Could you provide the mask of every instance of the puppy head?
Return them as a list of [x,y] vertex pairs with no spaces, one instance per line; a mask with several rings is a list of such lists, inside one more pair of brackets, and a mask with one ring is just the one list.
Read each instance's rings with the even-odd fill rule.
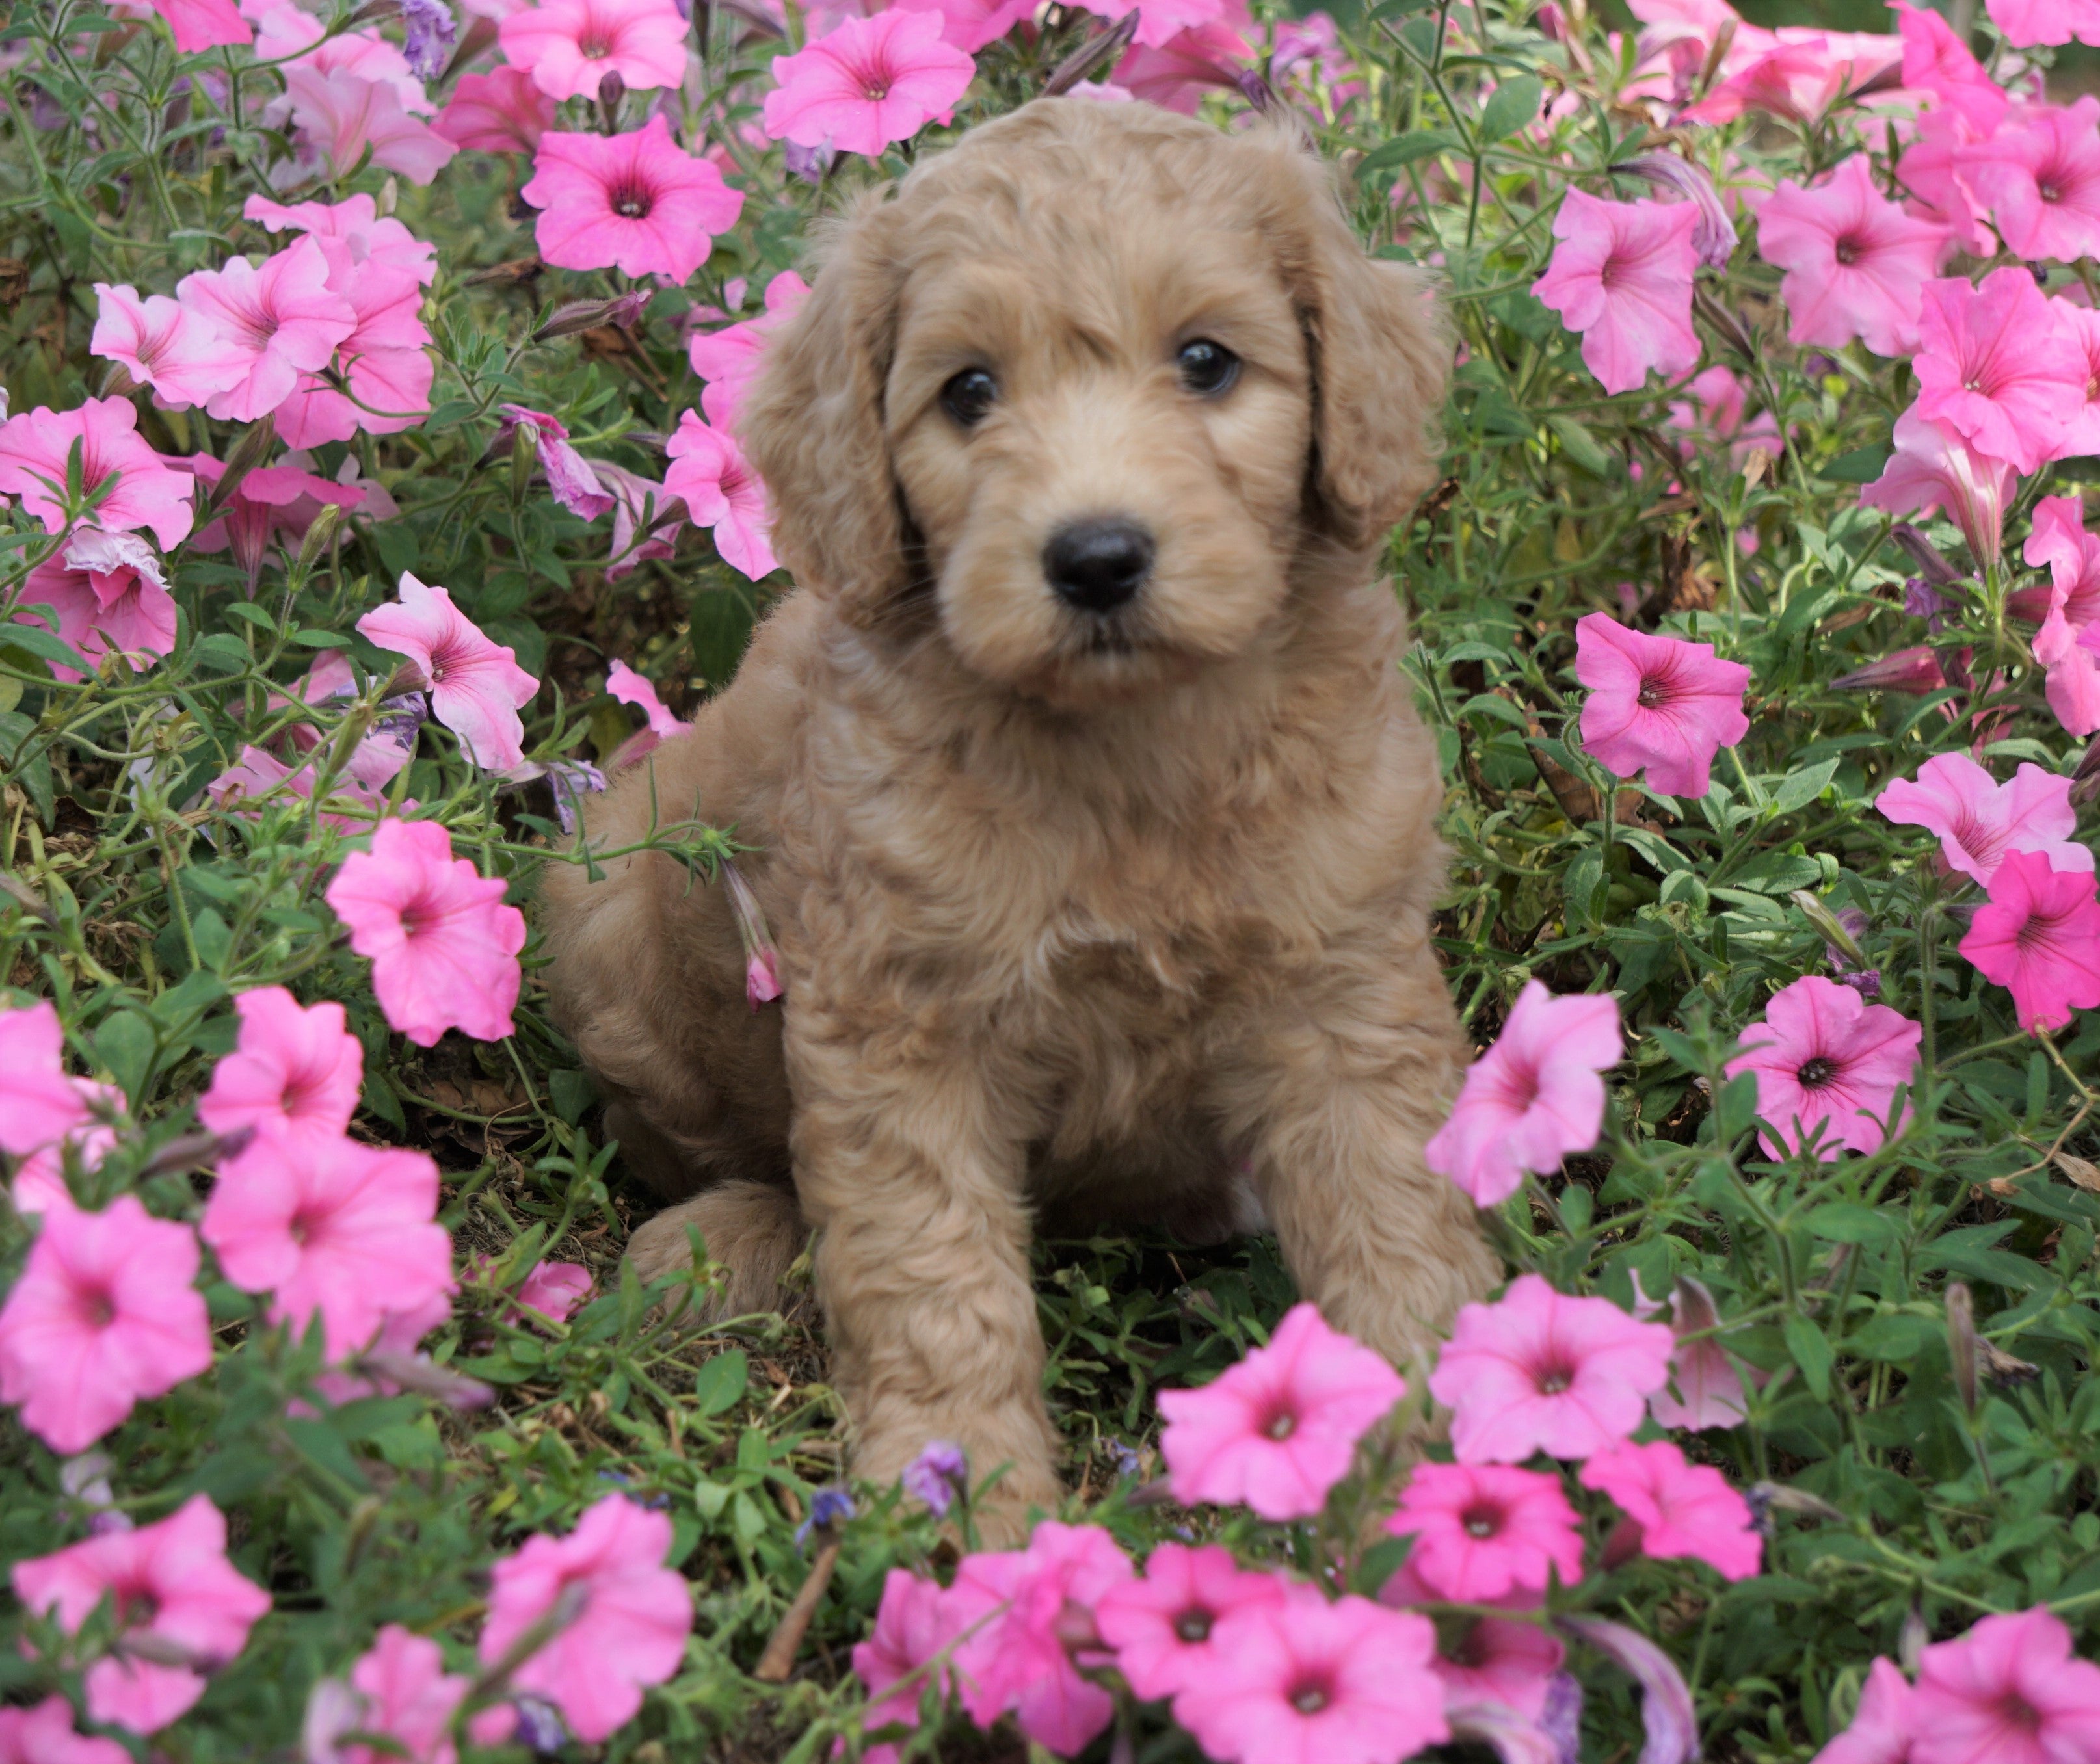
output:
[[1292,562],[1309,543],[1367,552],[1425,488],[1449,349],[1416,274],[1365,258],[1317,162],[1280,135],[1230,135],[1150,108],[1048,99],[984,128],[914,172],[891,199],[873,198],[844,226],[801,312],[774,342],[742,427],[774,501],[774,546],[803,582],[866,625],[918,583],[931,584],[944,641],[977,675],[1058,705],[1105,702],[1177,681],[1252,646],[1289,595]]

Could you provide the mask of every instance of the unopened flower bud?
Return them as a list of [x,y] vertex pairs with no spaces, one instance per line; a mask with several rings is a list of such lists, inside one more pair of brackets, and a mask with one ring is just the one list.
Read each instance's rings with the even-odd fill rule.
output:
[[1869,689],[1921,694],[1936,690],[1948,683],[1938,652],[1926,646],[1913,646],[1897,651],[1837,678],[1832,684],[1838,689]]
[[206,509],[207,517],[231,503],[245,477],[265,461],[276,442],[274,418],[267,414],[250,426],[227,456],[218,483],[214,486]]
[[1722,204],[1711,178],[1702,168],[1674,154],[1650,152],[1610,167],[1614,174],[1639,177],[1657,187],[1668,188],[1696,205],[1698,214],[1691,240],[1701,264],[1718,270],[1728,265],[1738,242],[1738,234]]
[[1053,70],[1043,85],[1042,95],[1052,96],[1067,93],[1098,68],[1119,56],[1134,39],[1140,20],[1140,11],[1135,7],[1104,30],[1095,34]]
[[639,289],[610,300],[567,302],[557,306],[545,323],[532,334],[532,342],[540,343],[591,330],[609,324],[630,331],[652,297],[651,290]]
[[511,454],[511,491],[514,501],[522,505],[529,495],[536,460],[536,437],[529,425],[519,424],[513,430]]
[[328,503],[323,505],[302,539],[298,555],[298,566],[302,571],[311,570],[326,550],[335,536],[342,520],[342,509],[339,504]]
[[1965,1281],[1948,1281],[1944,1295],[1947,1334],[1953,1381],[1965,1409],[1973,1415],[1977,1406],[1979,1353],[1974,1316],[1972,1294]]

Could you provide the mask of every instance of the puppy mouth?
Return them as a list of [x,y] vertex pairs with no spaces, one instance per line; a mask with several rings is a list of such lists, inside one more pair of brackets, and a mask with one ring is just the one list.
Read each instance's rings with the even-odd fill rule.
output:
[[1080,653],[1090,658],[1127,658],[1137,654],[1140,647],[1151,648],[1152,645],[1143,645],[1118,621],[1093,621],[1093,627],[1082,633]]

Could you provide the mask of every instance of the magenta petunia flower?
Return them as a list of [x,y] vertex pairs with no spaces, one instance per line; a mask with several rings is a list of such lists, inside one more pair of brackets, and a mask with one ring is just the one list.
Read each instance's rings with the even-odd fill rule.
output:
[[765,289],[763,316],[709,333],[696,333],[689,342],[689,356],[694,373],[707,382],[702,394],[702,408],[708,422],[722,431],[730,430],[744,395],[758,375],[768,337],[796,313],[810,291],[807,284],[792,271],[774,276]]
[[1986,978],[2011,990],[2020,1027],[2031,1032],[2067,1025],[2075,1010],[2100,1006],[2100,911],[2093,872],[2059,869],[2045,854],[2012,850],[2004,854],[1989,885],[1990,902],[1979,909],[1958,948]]
[[[289,465],[256,468],[240,478],[222,513],[196,532],[191,542],[196,550],[209,553],[228,550],[252,580],[258,575],[268,547],[273,540],[296,546],[324,505],[335,505],[346,512],[362,506],[368,498],[364,489],[324,478]],[[201,452],[182,460],[207,487],[215,489],[224,474],[224,462]]]
[[1761,1144],[1769,1157],[1783,1158],[1800,1151],[1820,1127],[1816,1157],[1831,1162],[1846,1149],[1868,1153],[1882,1145],[1896,1089],[1913,1080],[1921,1035],[1921,1026],[1890,1008],[1865,1003],[1857,990],[1820,976],[1804,976],[1775,994],[1767,1003],[1766,1017],[1744,1030],[1738,1053],[1724,1069],[1730,1077],[1752,1071],[1757,1077]]
[[198,1228],[228,1280],[245,1291],[275,1294],[269,1316],[302,1334],[315,1314],[322,1319],[329,1359],[341,1360],[369,1344],[387,1316],[425,1306],[451,1282],[451,1240],[437,1222],[438,1175],[435,1163],[422,1153],[315,1136],[265,1121],[244,1151],[224,1162]]
[[631,277],[661,274],[682,284],[708,258],[712,238],[735,227],[744,201],[742,192],[729,187],[714,164],[686,152],[675,143],[660,112],[639,129],[611,136],[549,130],[540,140],[532,179],[519,192],[526,201],[542,209],[535,232],[541,255],[548,263],[576,270],[615,267]]
[[376,434],[394,434],[418,426],[429,412],[435,368],[428,348],[431,337],[421,316],[423,290],[417,271],[373,258],[359,259],[348,243],[324,238],[318,242],[329,265],[329,286],[348,302],[355,317],[355,327],[338,346],[338,367],[349,387],[346,394],[316,374],[306,374],[276,412],[280,439],[295,449],[351,439],[360,430]]
[[766,135],[799,145],[879,157],[887,146],[911,138],[931,120],[946,125],[975,75],[972,58],[942,39],[943,20],[938,14],[892,9],[870,18],[844,18],[832,30],[798,53],[775,58],[770,69],[778,86],[765,95],[762,118]]
[[[48,1555],[17,1562],[11,1572],[15,1592],[26,1607],[53,1617],[64,1632],[74,1634],[105,1598],[113,1602],[119,1634],[149,1645],[106,1656],[88,1667],[84,1678],[90,1718],[142,1734],[153,1733],[184,1714],[204,1695],[207,1674],[238,1656],[254,1623],[271,1608],[271,1596],[236,1570],[226,1558],[226,1520],[208,1497],[196,1493],[167,1519],[133,1530],[105,1532]],[[164,1654],[189,1664],[162,1663]]]
[[1480,1207],[1498,1205],[1517,1190],[1527,1170],[1543,1174],[1559,1169],[1564,1157],[1593,1147],[1600,1131],[1606,1095],[1601,1073],[1617,1063],[1623,1052],[1617,1001],[1608,995],[1555,996],[1534,979],[1524,986],[1495,1044],[1470,1068],[1449,1120],[1426,1144],[1424,1156],[1431,1169],[1448,1176]]
[[200,1121],[214,1133],[225,1135],[268,1122],[291,1131],[326,1138],[339,1137],[348,1127],[361,1093],[362,1046],[346,1030],[344,1007],[326,1001],[303,1009],[286,988],[269,986],[249,990],[234,1001],[240,1024],[236,1049],[217,1062],[210,1087],[197,1105]]
[[691,1598],[684,1579],[663,1563],[672,1543],[671,1519],[615,1493],[589,1507],[568,1537],[532,1536],[516,1554],[494,1564],[488,1613],[478,1647],[483,1665],[493,1664],[568,1594],[582,1601],[567,1625],[512,1673],[510,1687],[552,1701],[578,1740],[595,1745],[631,1719],[641,1706],[642,1689],[669,1679],[682,1660],[692,1621]]
[[1545,1713],[1555,1678],[1565,1664],[1564,1644],[1539,1623],[1480,1616],[1464,1623],[1430,1663],[1444,1687],[1446,1710],[1454,1717],[1469,1705],[1499,1704],[1530,1722],[1539,1722]]
[[1961,38],[1941,15],[1926,6],[1914,6],[1892,0],[1904,51],[1901,83],[1906,90],[1931,92],[1941,105],[1957,112],[1978,130],[1987,133],[1996,129],[2010,108],[2010,95],[1991,78]]
[[466,74],[458,81],[449,101],[431,125],[435,131],[463,150],[529,154],[536,151],[540,137],[559,120],[556,101],[540,89],[529,69],[505,65],[486,73]]
[[1895,451],[1877,481],[1861,489],[1860,502],[1899,516],[1941,510],[1960,527],[1979,567],[1998,556],[2002,543],[2003,514],[2015,487],[2015,474],[2004,461],[1983,457],[1948,426],[1922,418],[1913,406],[1898,417],[1894,427]]
[[241,15],[233,0],[148,0],[153,9],[168,21],[177,52],[186,55],[221,46],[245,46],[254,42],[254,29]]
[[1282,1600],[1243,1607],[1219,1623],[1210,1659],[1174,1702],[1175,1716],[1218,1764],[1392,1764],[1449,1737],[1440,1685],[1432,1668],[1436,1629],[1426,1618],[1348,1594],[1332,1603],[1316,1588],[1292,1585]]
[[1913,1687],[1894,1662],[1883,1656],[1873,1660],[1851,1724],[1818,1752],[1813,1764],[1909,1764],[1916,1732]]
[[667,739],[684,732],[690,725],[681,721],[664,704],[653,684],[637,673],[624,661],[615,659],[609,671],[607,690],[615,699],[644,710],[649,729],[660,739]]
[[1672,378],[1696,367],[1701,350],[1690,320],[1692,286],[1698,261],[1692,236],[1699,216],[1694,205],[1641,200],[1630,203],[1607,202],[1572,187],[1565,194],[1552,227],[1558,241],[1546,272],[1533,287],[1538,299],[1560,314],[1566,328],[1582,334],[1583,361],[1608,394],[1640,387],[1650,367]]
[[690,27],[672,0],[544,0],[501,19],[497,36],[504,55],[513,65],[528,71],[539,90],[556,100],[579,96],[596,99],[604,75],[616,73],[630,90],[678,86],[685,77]]
[[0,1010],[0,1149],[20,1158],[52,1144],[93,1121],[87,1091],[64,1069],[64,1031],[52,1002],[42,999],[26,1008]]
[[770,513],[764,484],[732,435],[703,423],[698,413],[686,410],[665,448],[673,462],[666,471],[664,487],[668,495],[682,499],[693,524],[713,529],[717,549],[725,561],[755,581],[779,567],[770,545]]
[[1311,1303],[1301,1303],[1286,1313],[1267,1347],[1253,1350],[1220,1377],[1199,1389],[1162,1391],[1157,1401],[1167,1423],[1160,1441],[1176,1498],[1185,1504],[1244,1502],[1264,1519],[1284,1521],[1318,1513],[1330,1490],[1348,1471],[1359,1440],[1405,1395],[1405,1383],[1381,1356],[1330,1327]]
[[1960,1638],[1925,1647],[1912,1697],[1911,1764],[2058,1764],[2100,1756],[2100,1666],[2072,1656],[2071,1631],[2045,1607],[2021,1612],[1986,1616]]
[[117,1742],[106,1738],[80,1736],[74,1730],[73,1707],[63,1696],[53,1695],[33,1708],[0,1709],[0,1759],[12,1764],[131,1764],[131,1753]]
[[550,492],[558,506],[585,520],[591,522],[614,509],[615,499],[602,488],[593,466],[568,442],[568,430],[553,416],[513,404],[497,407],[501,422],[494,444],[498,452],[506,450],[517,429],[527,430]]
[[2066,426],[2082,409],[2087,373],[2084,353],[2024,267],[2010,266],[1991,271],[1976,287],[1961,277],[1945,278],[1926,284],[1922,298],[1921,349],[1914,364],[1920,390],[1915,408],[1921,417],[1947,424],[1986,458],[2003,461],[2025,474],[2057,455]]
[[1555,1572],[1563,1585],[1572,1585],[1582,1578],[1583,1551],[1579,1517],[1568,1503],[1556,1476],[1501,1466],[1426,1463],[1418,1466],[1387,1524],[1388,1532],[1415,1538],[1408,1561],[1418,1577],[1437,1597],[1467,1604],[1495,1601],[1515,1591],[1544,1592]]
[[1604,1493],[1640,1527],[1642,1553],[1657,1559],[1690,1557],[1704,1561],[1732,1581],[1754,1576],[1761,1567],[1762,1543],[1747,1502],[1710,1466],[1689,1463],[1679,1447],[1668,1440],[1639,1444],[1628,1441],[1590,1458],[1578,1473],[1582,1486]]
[[1884,788],[1874,805],[1884,818],[1897,824],[1921,827],[1939,837],[1943,858],[1949,867],[1988,888],[2006,850],[2043,853],[2059,871],[2093,871],[2094,853],[2075,839],[2077,814],[2070,800],[2071,781],[2029,762],[2020,764],[2011,782],[2001,785],[1984,767],[1963,753],[1934,756],[1920,767],[1916,782],[1897,779]]
[[2068,733],[2082,737],[2100,731],[2100,620],[2075,628],[2059,614],[2053,613],[2036,633],[2032,642],[2033,652],[2045,670],[2045,695],[2050,708]]
[[391,216],[379,216],[373,196],[360,192],[333,204],[311,201],[286,206],[260,196],[249,196],[242,209],[244,218],[258,223],[273,236],[288,228],[346,246],[353,262],[361,264],[368,261],[411,272],[426,287],[435,282],[437,272],[435,245],[416,238],[403,222]]
[[522,976],[517,957],[527,937],[523,914],[502,902],[506,886],[501,879],[483,879],[469,860],[454,858],[448,831],[434,822],[389,819],[373,831],[370,852],[350,853],[325,892],[327,902],[350,929],[351,948],[373,960],[373,989],[390,1025],[421,1047],[434,1046],[447,1029],[457,1027],[475,1039],[495,1041],[510,1034]]
[[1868,155],[1861,152],[1846,158],[1823,183],[1812,189],[1784,180],[1758,211],[1758,254],[1785,271],[1780,294],[1789,316],[1789,337],[1794,342],[1838,349],[1859,337],[1877,355],[1908,355],[1918,347],[1921,291],[1956,249],[1949,229],[1939,223],[1908,214],[1876,188]]
[[942,18],[942,39],[970,56],[992,43],[1005,37],[1017,24],[1031,17],[1035,7],[1031,0],[896,0],[898,10],[932,13]]
[[[853,1647],[852,1666],[868,1692],[868,1704],[862,1718],[864,1731],[895,1724],[917,1727],[921,1696],[929,1684],[938,1685],[945,1696],[949,1674],[945,1666],[922,1671],[955,1639],[955,1625],[944,1590],[934,1580],[894,1567],[886,1575],[875,1623],[867,1638]],[[879,1761],[880,1751],[872,1748],[862,1756]]]
[[1096,1627],[1115,1655],[1117,1665],[1137,1698],[1149,1700],[1174,1696],[1211,1669],[1213,1630],[1222,1620],[1243,1607],[1282,1602],[1288,1583],[1274,1574],[1241,1568],[1229,1550],[1215,1545],[1194,1547],[1167,1542],[1155,1548],[1145,1563],[1143,1579],[1119,1582],[1102,1595],[1094,1611]]
[[1635,1320],[1606,1299],[1561,1295],[1538,1275],[1526,1273],[1512,1282],[1502,1301],[1462,1307],[1430,1382],[1431,1393],[1454,1411],[1451,1437],[1455,1454],[1462,1463],[1520,1462],[1538,1450],[1563,1459],[1584,1458],[1628,1436],[1642,1422],[1647,1398],[1665,1384],[1674,1338],[1667,1326]]
[[140,297],[130,285],[97,283],[98,316],[90,343],[90,353],[118,363],[138,384],[149,387],[171,408],[200,405],[247,377],[249,355],[198,314],[165,295]]
[[2066,107],[2049,104],[2023,105],[1988,137],[1961,155],[1972,187],[1987,204],[2005,246],[2024,258],[2056,258],[2067,262],[2100,254],[2100,99],[2088,95]]
[[2100,7],[2092,0],[1987,0],[1986,10],[1992,20],[2005,35],[2007,43],[2017,47],[2045,45],[2058,46],[2073,41],[2100,45]]
[[414,1764],[454,1764],[457,1753],[448,1736],[452,1715],[470,1687],[465,1676],[444,1672],[443,1652],[437,1643],[394,1623],[381,1628],[371,1648],[354,1665],[348,1685],[352,1695],[343,1700],[344,1732],[355,1731],[383,1736],[397,1743],[399,1752],[342,1741],[340,1731],[324,1750],[311,1748],[309,1755],[332,1764],[382,1764],[386,1759],[404,1757]]
[[[348,177],[369,148],[372,165],[398,173],[420,186],[428,186],[458,149],[410,108],[396,78],[365,77],[349,67],[294,64],[284,70],[291,114],[303,143],[324,161],[335,180]],[[350,37],[336,37],[330,42],[345,45]],[[411,81],[412,93],[421,89]]]
[[517,665],[512,648],[496,644],[455,606],[446,589],[425,584],[412,574],[402,573],[398,602],[382,606],[360,618],[355,628],[378,646],[409,657],[430,690],[433,715],[459,738],[463,752],[476,765],[489,770],[505,770],[522,763],[523,729],[517,709],[532,701],[539,681]]
[[64,531],[68,523],[62,501],[71,451],[77,442],[82,448],[82,484],[87,492],[110,487],[94,512],[94,523],[110,531],[151,531],[164,551],[174,549],[191,531],[194,483],[188,474],[171,470],[136,430],[137,412],[128,399],[89,399],[76,409],[61,412],[42,406],[0,423],[0,492],[17,496],[23,510],[53,534]]
[[358,314],[348,299],[329,285],[329,263],[317,240],[307,237],[264,259],[259,267],[236,256],[217,271],[194,272],[176,284],[179,301],[245,358],[245,374],[207,401],[206,410],[216,419],[245,422],[276,411],[295,390],[302,373],[316,373],[330,364],[337,346],[357,328]]
[[2056,613],[2076,630],[2100,620],[2100,536],[2085,530],[2082,501],[2074,495],[2040,498],[2034,506],[2032,531],[2023,546],[2023,558],[2032,567],[2047,567],[2052,578],[2048,588],[2023,590],[2008,597],[2008,610],[2039,623]]
[[565,1321],[589,1294],[593,1283],[589,1270],[579,1264],[558,1261],[537,1263],[520,1285],[516,1295],[517,1310],[529,1310],[556,1322]]
[[1718,659],[1712,646],[1630,629],[1604,613],[1592,613],[1577,621],[1577,678],[1588,689],[1578,725],[1586,751],[1618,777],[1631,777],[1645,767],[1650,787],[1664,794],[1702,798],[1710,789],[1711,762],[1720,747],[1736,745],[1749,730],[1742,700],[1751,673],[1745,664]]

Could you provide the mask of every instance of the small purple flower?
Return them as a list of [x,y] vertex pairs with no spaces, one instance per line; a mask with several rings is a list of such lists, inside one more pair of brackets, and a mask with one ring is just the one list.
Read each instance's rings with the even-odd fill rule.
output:
[[1581,1749],[1581,1720],[1584,1696],[1579,1682],[1571,1674],[1563,1671],[1554,1674],[1549,1682],[1538,1724],[1553,1742],[1561,1764],[1577,1764]]
[[1739,241],[1737,233],[1719,198],[1711,178],[1703,169],[1672,153],[1656,152],[1640,155],[1609,168],[1614,174],[1635,176],[1693,202],[1698,212],[1691,240],[1701,262],[1710,268],[1726,268]]
[[934,1440],[929,1443],[902,1472],[900,1480],[906,1493],[927,1506],[937,1517],[946,1516],[958,1490],[967,1489],[968,1471],[968,1458],[960,1446],[951,1441]]
[[783,152],[786,169],[791,174],[812,185],[821,185],[836,161],[836,151],[828,143],[809,148],[790,142],[784,145]]
[[405,35],[404,54],[412,72],[421,80],[434,80],[440,75],[450,60],[457,34],[456,20],[444,0],[400,0]]
[[1945,626],[1945,615],[1958,603],[1954,598],[1942,593],[1921,577],[1912,577],[1907,580],[1903,608],[1906,615],[1926,620],[1929,634],[1936,634]]
[[599,768],[585,761],[554,761],[548,765],[546,775],[551,788],[558,819],[564,832],[574,832],[580,803],[585,795],[603,792],[608,783]]
[[518,1718],[517,1736],[530,1750],[539,1755],[552,1755],[562,1750],[568,1743],[569,1736],[560,1714],[554,1704],[533,1695],[521,1694],[514,1700]]
[[813,1495],[809,1514],[793,1534],[798,1547],[805,1546],[812,1530],[827,1530],[854,1515],[855,1508],[851,1493],[845,1488],[832,1486],[818,1488]]
[[1119,1440],[1111,1440],[1110,1444],[1116,1465],[1116,1473],[1120,1477],[1136,1477],[1140,1473],[1141,1462],[1139,1453],[1126,1443]]
[[[1864,999],[1870,1001],[1879,998],[1882,990],[1880,971],[1860,966],[1846,950],[1833,943],[1825,942],[1826,960],[1838,982],[1853,987]],[[1836,921],[1857,946],[1869,928],[1871,921],[1864,912],[1856,908],[1846,908],[1836,914]]]
[[522,426],[531,430],[539,462],[556,504],[585,521],[593,521],[613,509],[615,500],[605,492],[587,461],[570,444],[567,428],[550,415],[513,404],[497,407],[501,424],[495,443],[499,452],[509,444],[515,430]]

